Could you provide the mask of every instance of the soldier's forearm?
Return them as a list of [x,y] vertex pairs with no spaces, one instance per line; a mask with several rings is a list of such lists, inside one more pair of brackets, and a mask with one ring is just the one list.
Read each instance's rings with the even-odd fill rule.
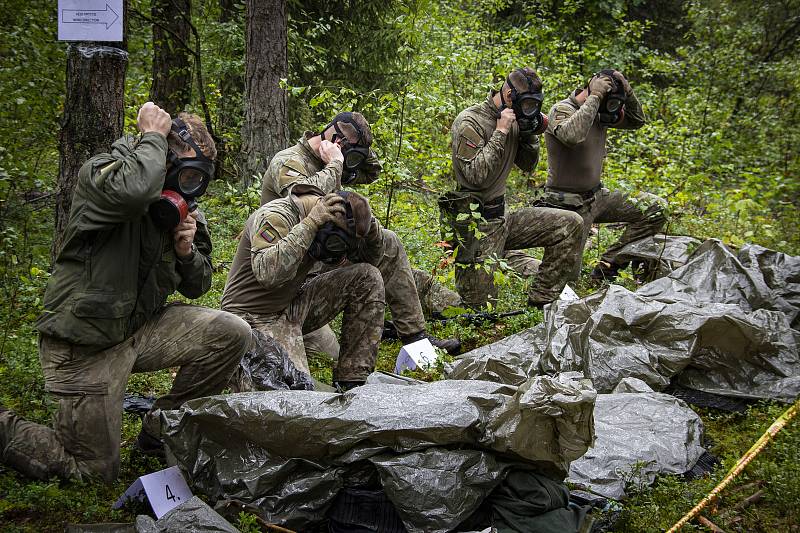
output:
[[625,111],[625,118],[622,125],[619,127],[622,129],[637,129],[642,127],[647,122],[640,102],[634,92],[632,91],[626,100]]
[[561,142],[569,146],[573,146],[579,144],[584,141],[593,123],[598,111],[601,100],[599,96],[595,95],[590,95],[577,111],[576,111],[569,117],[560,121],[554,116],[556,124],[553,130],[553,135]]

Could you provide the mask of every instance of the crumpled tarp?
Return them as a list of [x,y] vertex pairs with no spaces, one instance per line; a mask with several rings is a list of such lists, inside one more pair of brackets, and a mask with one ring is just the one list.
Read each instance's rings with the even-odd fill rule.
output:
[[758,246],[750,245],[744,246],[736,253],[717,240],[709,240],[696,250],[688,264],[665,277],[654,281],[638,289],[636,294],[666,302],[679,301],[696,305],[704,305],[710,303],[722,303],[735,304],[747,312],[762,309],[778,311],[785,314],[792,327],[798,328],[800,308],[800,257],[791,256]]
[[515,384],[533,375],[577,371],[591,379],[598,392],[610,393],[623,378],[634,377],[642,380],[655,390],[661,390],[671,383],[714,394],[747,398],[770,398],[791,402],[800,392],[800,333],[791,327],[791,321],[796,321],[800,296],[800,259],[754,246],[745,247],[736,255],[718,241],[710,240],[696,250],[688,263],[665,278],[653,281],[634,292],[615,285],[577,301],[557,301],[550,305],[543,324],[459,356],[448,370],[448,377],[461,379],[478,378],[504,383]]
[[691,254],[702,242],[697,239],[687,236],[668,236],[661,233],[656,235],[632,242],[624,246],[616,255],[616,261],[620,263],[637,262],[643,262],[646,266],[645,270],[655,278],[667,275],[687,262]]
[[620,286],[611,285],[607,289],[575,302],[555,302],[546,317],[545,334],[548,344],[539,364],[541,373],[555,374],[567,371],[579,371],[592,381],[598,392],[611,392],[624,377],[637,377],[656,390],[664,389],[675,375],[680,385],[717,394],[791,401],[800,393],[800,359],[798,355],[800,333],[792,329],[783,313],[761,309],[749,313],[735,304],[711,303],[702,306],[678,300],[670,303],[633,293]]
[[504,338],[494,343],[480,347],[459,356],[451,363],[445,363],[445,373],[448,379],[478,379],[513,385],[520,385],[536,374],[540,356],[544,345],[541,328],[532,328]]
[[193,497],[172,509],[157,520],[145,515],[138,515],[136,521],[136,533],[239,533],[238,529],[231,524],[196,496]]
[[284,347],[273,338],[257,330],[252,330],[252,338],[250,349],[245,353],[231,379],[230,384],[232,389],[237,392],[283,390],[314,390],[314,382],[311,376],[295,367]]
[[592,413],[595,393],[586,383],[569,376],[539,376],[518,387],[482,381],[443,381],[418,385],[366,385],[341,394],[304,391],[283,391],[244,393],[197,399],[185,403],[179,410],[162,412],[162,427],[171,462],[178,463],[194,487],[214,501],[228,499],[257,507],[265,520],[296,528],[319,522],[340,488],[377,481],[396,508],[409,532],[449,532],[470,515],[512,469],[533,469],[561,481],[571,461],[583,455],[593,439]]
[[[568,481],[609,498],[619,499],[625,496],[626,482],[638,488],[651,485],[655,479],[656,474],[683,474],[692,468],[705,451],[702,445],[703,426],[700,417],[682,401],[666,394],[651,392],[631,392],[627,393],[598,394],[595,407],[596,442],[583,457],[571,463]],[[646,390],[646,386],[639,381],[625,384],[626,390]]]

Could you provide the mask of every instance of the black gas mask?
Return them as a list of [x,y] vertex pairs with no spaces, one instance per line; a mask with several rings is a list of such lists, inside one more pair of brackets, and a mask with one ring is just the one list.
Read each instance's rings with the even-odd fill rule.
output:
[[[331,137],[331,142],[342,141],[340,146],[344,159],[342,176],[341,180],[343,184],[348,184],[355,180],[358,170],[363,164],[369,156],[369,148],[363,145],[364,135],[362,131],[354,120],[352,112],[343,112],[335,116],[332,122],[323,129],[323,133],[331,127],[335,129],[335,134]],[[349,137],[344,130],[344,128],[350,129],[351,137]],[[352,136],[357,138],[355,144],[350,142]]]
[[607,93],[600,105],[598,116],[600,124],[604,126],[618,126],[624,119],[624,113],[627,96],[622,82],[614,75],[614,71],[609,69],[603,69],[595,76],[605,76],[610,78],[614,85],[611,91]]
[[[521,134],[528,136],[542,134],[547,129],[548,119],[541,111],[543,100],[543,94],[540,90],[534,91],[533,80],[527,77],[521,69],[517,69],[508,76],[506,82],[511,89],[511,108],[514,112]],[[501,96],[501,111],[508,107]]]
[[177,226],[191,212],[197,208],[196,198],[204,195],[214,171],[214,163],[204,155],[200,148],[191,136],[185,123],[181,118],[175,118],[172,122],[171,131],[176,133],[181,140],[193,148],[195,152],[195,157],[185,158],[179,158],[173,150],[169,149],[167,158],[169,165],[160,199],[149,206],[149,213],[156,225],[163,230],[169,230]]
[[311,257],[326,264],[333,265],[338,264],[351,253],[358,249],[358,239],[356,235],[356,226],[351,205],[347,200],[349,192],[341,191],[337,193],[345,199],[344,205],[346,213],[347,231],[333,222],[328,222],[318,229],[314,239],[311,244],[308,252]]

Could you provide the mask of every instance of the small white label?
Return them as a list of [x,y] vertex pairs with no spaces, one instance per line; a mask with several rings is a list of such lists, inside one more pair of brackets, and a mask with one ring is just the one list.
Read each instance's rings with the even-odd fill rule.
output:
[[140,501],[148,500],[157,518],[160,518],[169,511],[192,497],[191,492],[177,465],[169,468],[140,477],[130,486],[114,505],[113,509],[119,509],[129,500],[134,499]]
[[65,41],[113,41],[117,42],[123,40],[123,0],[58,0],[58,40]]
[[562,301],[570,301],[577,300],[580,298],[569,285],[565,285],[563,290],[558,299]]
[[403,346],[398,355],[395,369],[395,373],[400,374],[406,368],[414,370],[420,367],[428,367],[435,363],[437,356],[435,349],[428,339],[423,339]]

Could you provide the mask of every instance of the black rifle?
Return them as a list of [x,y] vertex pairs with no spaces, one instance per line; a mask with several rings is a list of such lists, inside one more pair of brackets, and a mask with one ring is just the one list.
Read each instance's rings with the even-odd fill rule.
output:
[[[506,312],[492,312],[484,311],[460,314],[449,317],[445,317],[439,313],[435,313],[432,318],[443,324],[454,320],[461,319],[472,325],[480,325],[487,322],[494,323],[503,318],[524,314],[525,310],[514,310]],[[386,319],[383,330],[382,340],[390,340],[399,339],[399,335],[393,322]]]

